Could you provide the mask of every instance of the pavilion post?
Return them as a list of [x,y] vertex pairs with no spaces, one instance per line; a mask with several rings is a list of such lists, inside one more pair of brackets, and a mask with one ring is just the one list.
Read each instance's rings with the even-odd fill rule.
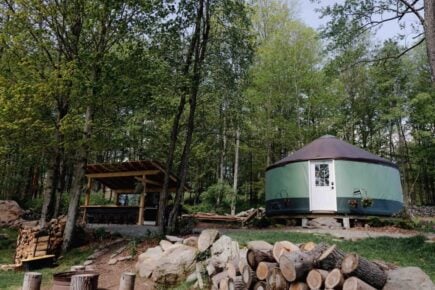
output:
[[83,213],[83,222],[86,223],[87,209],[90,203],[90,195],[92,184],[92,179],[91,177],[87,177],[87,184],[85,194],[85,205]]
[[140,197],[140,202],[138,220],[138,225],[143,225],[144,223],[144,211],[145,205],[146,187],[146,175],[143,175],[141,181],[143,185],[143,190]]

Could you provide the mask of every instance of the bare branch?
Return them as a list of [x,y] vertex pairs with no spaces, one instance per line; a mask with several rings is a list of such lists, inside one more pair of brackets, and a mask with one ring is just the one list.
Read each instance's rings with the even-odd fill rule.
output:
[[416,9],[414,6],[414,4],[418,1],[414,1],[414,2],[415,3],[411,4],[406,0],[398,0],[402,3],[410,10],[416,15],[420,22],[423,26],[425,25],[425,21],[424,19]]

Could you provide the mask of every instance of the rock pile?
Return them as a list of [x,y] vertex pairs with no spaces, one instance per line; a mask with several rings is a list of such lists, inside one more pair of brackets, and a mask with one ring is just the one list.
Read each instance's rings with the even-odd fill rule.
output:
[[0,200],[0,227],[18,227],[20,226],[22,222],[22,218],[25,213],[25,212],[15,201],[11,200]]
[[302,290],[315,289],[372,290],[376,289],[389,290],[395,289],[400,290],[429,290],[434,289],[434,285],[428,276],[418,268],[396,268],[379,261],[370,261],[354,253],[345,253],[334,245],[318,244],[311,242],[297,245],[289,241],[279,241],[273,245],[263,241],[252,241],[248,243],[246,248],[240,248],[237,242],[213,229],[208,229],[201,232],[199,238],[191,237],[184,239],[168,236],[157,246],[149,249],[139,256],[136,268],[140,276],[166,287],[185,281],[194,283],[193,289],[277,289]]

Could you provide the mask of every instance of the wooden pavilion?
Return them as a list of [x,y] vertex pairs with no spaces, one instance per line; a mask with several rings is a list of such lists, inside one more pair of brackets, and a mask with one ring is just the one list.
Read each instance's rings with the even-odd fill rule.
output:
[[[86,189],[84,206],[80,207],[83,209],[83,218],[86,223],[107,224],[131,224],[144,225],[144,221],[149,225],[153,224],[157,226],[157,218],[159,210],[166,210],[158,207],[160,194],[163,188],[165,172],[164,166],[160,162],[153,160],[143,160],[141,161],[132,161],[117,163],[89,164],[86,168],[87,185]],[[115,204],[111,205],[90,205],[90,195],[95,181],[111,190],[115,197]],[[178,180],[175,175],[170,174],[168,193],[175,192]],[[139,198],[131,199],[130,201],[136,200],[136,204],[129,202],[126,197],[139,194]],[[124,200],[120,202],[119,196],[123,194]]]

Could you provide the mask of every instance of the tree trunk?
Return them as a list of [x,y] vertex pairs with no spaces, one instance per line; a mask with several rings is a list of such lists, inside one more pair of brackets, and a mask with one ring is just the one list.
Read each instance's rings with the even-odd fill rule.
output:
[[342,272],[347,275],[351,276],[355,276],[371,285],[376,288],[381,289],[385,284],[387,280],[387,274],[377,265],[361,257],[356,254],[347,254],[343,260],[341,268]]
[[239,161],[239,157],[240,137],[240,131],[239,126],[236,131],[235,155],[234,160],[234,171],[233,178],[234,176],[233,183],[233,196],[231,200],[231,215],[235,215],[236,211],[237,194],[238,182],[238,177]]
[[80,198],[83,188],[83,180],[85,176],[85,168],[87,163],[88,149],[87,144],[90,140],[91,136],[91,126],[93,118],[93,108],[89,105],[86,110],[85,119],[85,123],[83,131],[83,144],[79,151],[78,156],[78,160],[75,165],[73,182],[71,190],[67,219],[64,232],[64,238],[62,246],[62,250],[65,252],[69,249],[73,235],[77,218],[78,209],[79,209]]
[[426,45],[429,64],[430,65],[432,85],[435,87],[435,2],[432,0],[424,0],[424,25]]
[[59,158],[57,150],[51,154],[49,163],[44,182],[43,197],[43,206],[42,204],[40,223],[41,227],[45,227],[47,219],[50,218],[49,212],[49,208],[52,200],[52,198],[55,194],[57,186],[58,175],[59,169]]
[[[188,120],[186,137],[180,165],[178,172],[179,182],[177,186],[177,191],[174,200],[174,205],[169,215],[168,222],[168,227],[172,232],[175,228],[177,219],[179,212],[179,207],[183,196],[185,183],[187,178],[188,164],[190,156],[193,133],[195,125],[195,116],[198,92],[202,76],[202,66],[204,62],[209,37],[210,25],[210,9],[209,0],[200,0],[198,10],[197,25],[201,26],[197,31],[202,34],[202,39],[196,43],[195,50],[195,58],[193,70],[191,93],[189,101],[190,108]],[[204,23],[201,22],[204,17]],[[200,28],[204,26],[202,30]]]
[[80,274],[78,275],[73,275],[71,278],[70,290],[97,290],[98,286],[98,276],[97,276],[93,274]]

